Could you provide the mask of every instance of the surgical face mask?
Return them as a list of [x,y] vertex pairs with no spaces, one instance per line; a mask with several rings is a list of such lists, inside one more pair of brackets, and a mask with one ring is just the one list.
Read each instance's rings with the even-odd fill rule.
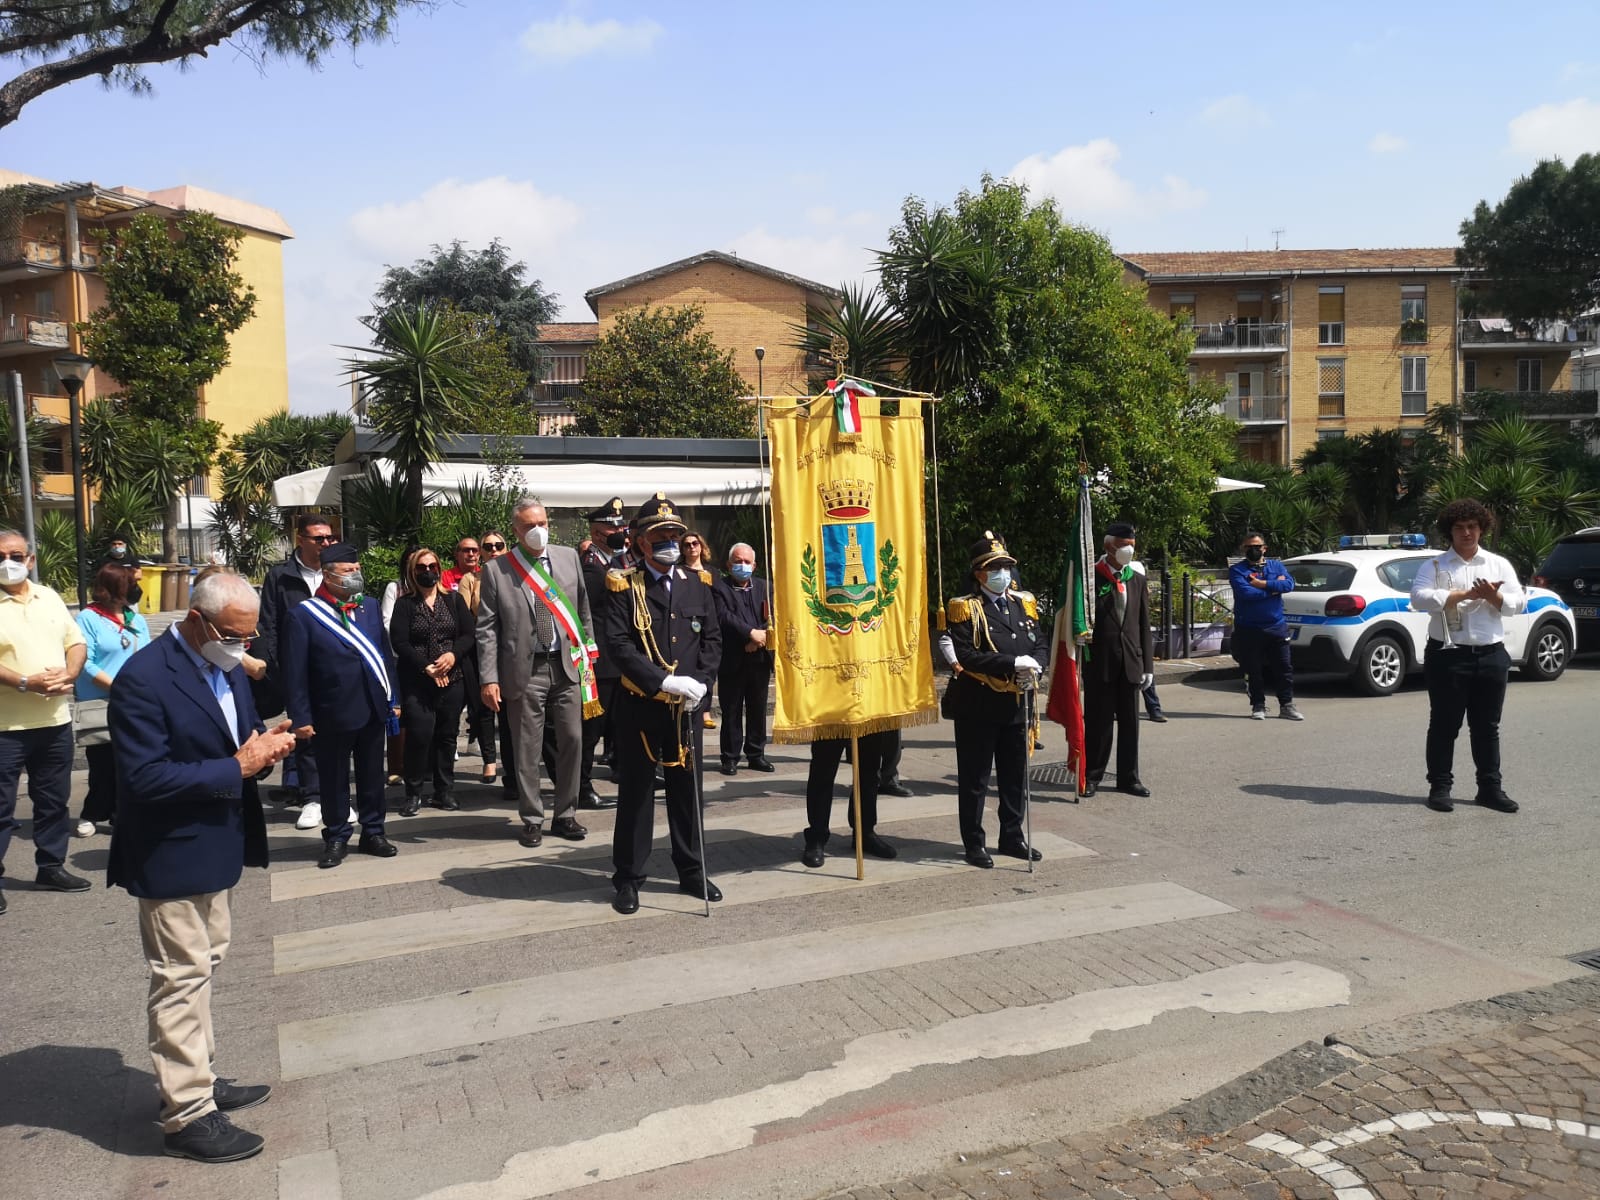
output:
[[548,527],[536,525],[529,527],[523,535],[523,542],[527,549],[536,554],[541,554],[549,543],[549,534]]
[[127,545],[119,544],[115,544],[110,547],[109,553],[111,557],[120,559],[126,556],[127,552]]
[[1115,560],[1119,566],[1125,566],[1132,562],[1135,556],[1135,547],[1132,545],[1124,545],[1117,548],[1114,553]]
[[659,563],[670,566],[677,563],[681,557],[681,548],[676,540],[655,543],[650,549],[650,557]]
[[985,586],[991,592],[997,595],[1004,593],[1011,583],[1011,571],[1007,568],[998,568],[986,572]]
[[216,641],[208,641],[201,646],[200,653],[205,660],[225,671],[241,665],[246,653],[246,647],[241,644],[228,644]]
[[341,576],[330,574],[325,574],[324,579],[325,584],[329,589],[347,600],[353,600],[362,593],[364,586],[364,579],[362,571],[357,570]]
[[28,570],[25,562],[19,562],[7,558],[0,561],[0,584],[15,585],[20,584],[28,579]]
[[748,581],[753,575],[753,564],[737,562],[730,565],[729,572],[732,578],[741,582]]
[[1245,554],[1247,559],[1252,562],[1258,562],[1264,557],[1264,546],[1258,546],[1253,545],[1245,547]]
[[605,543],[608,548],[614,551],[620,551],[626,548],[627,542],[627,535],[625,531],[615,531],[608,534],[605,539]]

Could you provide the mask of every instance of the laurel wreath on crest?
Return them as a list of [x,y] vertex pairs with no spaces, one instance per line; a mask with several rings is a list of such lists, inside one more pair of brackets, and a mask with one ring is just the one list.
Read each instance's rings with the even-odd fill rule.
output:
[[808,611],[819,624],[847,633],[859,622],[864,627],[870,625],[893,604],[899,585],[900,560],[891,540],[886,540],[879,550],[879,584],[875,602],[859,613],[852,613],[847,609],[826,604],[820,597],[817,585],[817,565],[815,552],[809,542],[803,552],[801,562],[801,581]]

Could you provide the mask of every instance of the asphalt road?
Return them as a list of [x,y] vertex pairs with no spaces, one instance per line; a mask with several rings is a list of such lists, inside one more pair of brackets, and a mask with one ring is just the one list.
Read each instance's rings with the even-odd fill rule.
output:
[[[1509,817],[1464,804],[1448,816],[1421,807],[1426,697],[1415,683],[1389,699],[1358,698],[1336,682],[1303,682],[1304,723],[1250,721],[1238,681],[1208,673],[1161,677],[1169,723],[1141,726],[1147,801],[1108,791],[1078,806],[1058,784],[1038,784],[1032,821],[1046,859],[1031,876],[1013,859],[983,873],[957,858],[949,725],[910,731],[903,772],[920,797],[883,803],[881,831],[902,848],[896,864],[868,863],[864,886],[840,856],[819,873],[798,867],[805,751],[776,747],[779,774],[708,778],[709,857],[728,898],[707,921],[663,884],[636,919],[615,920],[606,904],[608,815],[592,814],[589,842],[520,851],[497,789],[466,788],[466,812],[390,821],[402,857],[315,872],[316,843],[275,810],[273,874],[253,872],[236,892],[234,946],[215,998],[221,1073],[276,1084],[272,1102],[239,1118],[270,1138],[266,1154],[245,1164],[207,1168],[161,1157],[143,1022],[145,975],[129,898],[103,888],[78,896],[33,893],[27,842],[8,856],[5,1014],[0,1026],[0,1153],[6,1197],[349,1198],[584,1196],[806,1197],[937,1168],[958,1158],[1114,1123],[1199,1095],[1308,1038],[1576,975],[1566,956],[1600,946],[1595,716],[1600,661],[1589,657],[1554,684],[1512,683],[1504,723],[1506,788],[1524,807]],[[105,837],[73,843],[73,866],[103,879]],[[1041,768],[1064,757],[1060,732],[1047,726]],[[1471,778],[1464,737],[1457,775]]]

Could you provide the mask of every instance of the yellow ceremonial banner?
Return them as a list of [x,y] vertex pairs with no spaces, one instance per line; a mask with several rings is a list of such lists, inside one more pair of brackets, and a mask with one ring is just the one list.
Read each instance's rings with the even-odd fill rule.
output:
[[937,719],[928,636],[923,488],[923,405],[914,399],[898,399],[898,416],[881,416],[879,399],[853,393],[836,404],[833,396],[769,401],[768,432],[771,446],[776,707],[772,737],[778,743],[801,743],[931,723]]

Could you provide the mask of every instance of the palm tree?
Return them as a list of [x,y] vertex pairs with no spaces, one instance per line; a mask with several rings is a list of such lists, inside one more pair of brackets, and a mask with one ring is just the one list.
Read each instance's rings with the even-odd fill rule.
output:
[[837,311],[826,309],[812,309],[807,325],[790,324],[790,329],[797,336],[790,346],[827,361],[835,338],[842,339],[849,347],[844,369],[848,375],[867,380],[894,383],[903,364],[902,324],[880,291],[847,282],[843,287],[844,299]]
[[367,357],[348,360],[349,375],[370,394],[369,417],[373,427],[390,438],[386,455],[404,482],[404,493],[410,513],[408,535],[420,531],[424,501],[424,475],[428,466],[443,460],[445,439],[462,431],[475,380],[470,370],[460,364],[459,352],[471,334],[451,327],[433,307],[423,304],[416,307],[397,306],[370,320],[376,344]]
[[18,440],[11,405],[0,405],[0,519],[9,524],[20,522],[22,515],[21,499],[25,487],[28,494],[36,494],[42,474],[41,448],[50,431],[50,425],[33,417],[27,417],[24,428],[30,449],[28,479],[25,485],[21,478],[21,466]]

